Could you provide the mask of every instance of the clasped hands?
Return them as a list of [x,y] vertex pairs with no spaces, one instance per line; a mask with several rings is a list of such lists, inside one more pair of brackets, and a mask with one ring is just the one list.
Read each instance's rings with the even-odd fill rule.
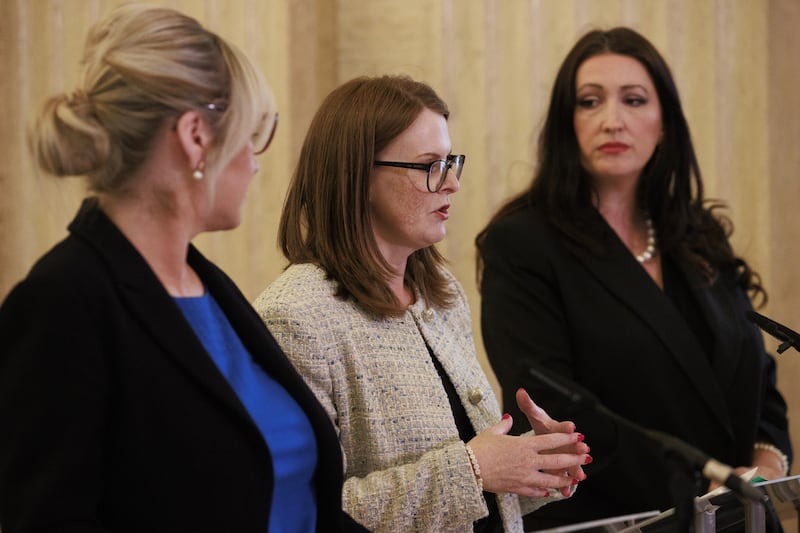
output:
[[569,421],[559,422],[552,419],[543,409],[536,405],[525,390],[521,388],[516,393],[517,405],[526,416],[535,433],[518,436],[508,435],[514,420],[505,414],[500,422],[478,434],[467,443],[472,449],[480,467],[484,490],[496,493],[508,492],[530,497],[542,497],[550,495],[552,489],[558,490],[566,497],[570,496],[572,486],[587,478],[581,466],[592,462],[589,446],[583,442],[583,435],[575,431],[575,424]]

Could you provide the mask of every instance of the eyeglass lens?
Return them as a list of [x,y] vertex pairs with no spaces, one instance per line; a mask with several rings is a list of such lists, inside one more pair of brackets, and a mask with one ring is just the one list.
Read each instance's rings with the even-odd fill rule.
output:
[[257,155],[264,153],[271,143],[274,137],[277,127],[279,117],[277,112],[276,112],[273,119],[270,130],[266,131],[267,116],[264,117],[264,130],[261,130],[255,133],[253,137],[254,154]]
[[427,179],[427,187],[430,192],[437,192],[442,188],[447,176],[447,170],[449,169],[454,173],[457,180],[460,179],[464,158],[463,156],[454,156],[446,161],[442,160],[434,161],[430,167]]

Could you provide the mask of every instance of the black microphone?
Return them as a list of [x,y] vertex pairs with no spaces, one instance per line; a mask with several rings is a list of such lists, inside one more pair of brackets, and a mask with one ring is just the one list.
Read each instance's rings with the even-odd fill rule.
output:
[[776,349],[780,355],[790,347],[793,347],[800,352],[800,334],[752,310],[746,311],[746,317],[764,331],[783,343]]
[[595,395],[584,388],[573,382],[565,383],[565,379],[539,367],[531,366],[527,368],[531,375],[567,398],[576,405],[593,410],[624,427],[644,436],[657,443],[665,450],[677,454],[693,468],[700,470],[706,478],[724,485],[736,493],[752,501],[763,502],[767,500],[767,496],[758,489],[745,481],[733,471],[731,467],[718,461],[680,439],[671,435],[659,431],[644,428],[604,406]]
[[654,430],[644,430],[645,434],[669,450],[678,453],[695,468],[701,471],[706,478],[724,485],[734,492],[753,501],[767,501],[767,496],[735,473],[732,467],[720,462],[685,442],[671,435]]

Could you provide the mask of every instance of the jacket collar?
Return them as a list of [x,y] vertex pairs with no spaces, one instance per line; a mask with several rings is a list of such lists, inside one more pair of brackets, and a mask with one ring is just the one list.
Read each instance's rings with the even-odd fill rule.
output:
[[[726,381],[730,381],[737,364],[731,358],[734,352],[738,358],[738,350],[734,350],[740,333],[727,324],[726,316],[733,316],[732,303],[729,296],[718,288],[710,287],[700,275],[687,265],[679,265],[679,269],[687,281],[713,334],[715,354],[712,358],[720,367],[715,369],[683,317],[664,293],[630,253],[611,227],[607,225],[607,237],[604,242],[605,252],[599,255],[581,251],[574,252],[590,273],[616,298],[630,308],[632,312],[648,325],[669,353],[683,369],[695,389],[729,434],[733,434],[731,415],[725,402],[723,392]],[[707,379],[712,374],[718,379]],[[646,357],[646,347],[641,356]],[[721,355],[725,350],[731,353]]]
[[[87,198],[69,227],[74,236],[84,241],[105,263],[110,277],[116,286],[121,300],[138,323],[162,349],[164,354],[172,360],[184,373],[200,387],[219,400],[239,416],[250,419],[235,393],[218,370],[173,299],[167,292],[143,257],[100,209],[95,198]],[[200,253],[190,247],[190,255],[197,266],[207,263]],[[208,270],[200,267],[198,273],[205,284],[215,284],[214,280],[208,278]]]
[[[260,432],[236,394],[207,353],[177,305],[161,284],[144,259],[113,223],[99,208],[96,199],[90,198],[84,201],[69,229],[74,236],[84,241],[107,264],[109,274],[118,288],[121,299],[130,311],[132,316],[184,373],[202,389],[226,406],[260,442],[264,442]],[[339,446],[326,445],[338,439],[327,414],[286,357],[255,311],[228,277],[204,257],[194,246],[190,245],[187,260],[229,319],[243,343],[257,362],[294,397],[310,419],[319,443],[319,489],[341,490],[342,460]]]

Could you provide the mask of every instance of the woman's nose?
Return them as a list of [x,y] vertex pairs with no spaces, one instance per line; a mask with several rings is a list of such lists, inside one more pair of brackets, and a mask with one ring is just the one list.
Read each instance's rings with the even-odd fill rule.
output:
[[457,192],[460,188],[460,183],[459,179],[456,175],[456,172],[452,168],[448,167],[446,171],[445,179],[439,192],[444,192],[450,194]]
[[621,113],[621,109],[620,105],[614,102],[610,102],[605,105],[602,117],[602,126],[605,131],[618,131],[625,125]]

